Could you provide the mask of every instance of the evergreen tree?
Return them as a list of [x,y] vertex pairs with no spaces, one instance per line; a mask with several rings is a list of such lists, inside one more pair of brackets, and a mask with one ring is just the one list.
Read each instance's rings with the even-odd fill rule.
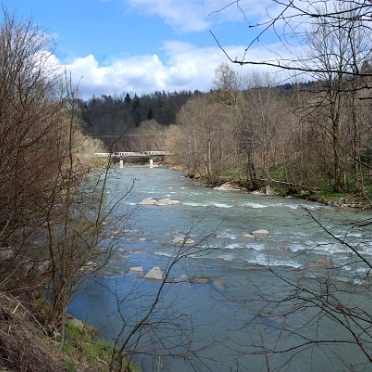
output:
[[153,119],[154,115],[152,107],[150,106],[148,110],[147,116],[147,120],[151,121],[149,120]]
[[125,97],[124,102],[128,104],[132,101],[132,99],[129,94],[128,92]]

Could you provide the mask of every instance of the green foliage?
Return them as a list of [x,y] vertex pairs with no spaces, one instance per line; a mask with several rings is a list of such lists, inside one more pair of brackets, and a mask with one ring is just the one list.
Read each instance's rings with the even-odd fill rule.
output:
[[66,367],[69,371],[74,372],[76,371],[76,367],[75,367],[74,363],[70,362],[72,361],[67,361],[69,362],[66,362]]
[[147,116],[147,120],[149,120],[153,119],[154,115],[152,107],[150,106],[148,110]]

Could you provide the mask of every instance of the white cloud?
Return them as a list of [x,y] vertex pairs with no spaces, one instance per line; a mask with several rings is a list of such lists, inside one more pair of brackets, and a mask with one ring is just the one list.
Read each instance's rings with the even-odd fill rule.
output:
[[[79,85],[79,91],[84,99],[90,98],[94,94],[99,96],[103,94],[120,94],[124,92],[134,92],[141,94],[164,90],[168,92],[186,90],[193,90],[210,91],[216,68],[223,62],[228,62],[227,58],[218,47],[212,47],[198,48],[192,44],[176,41],[169,41],[164,44],[163,49],[168,57],[167,61],[161,61],[157,55],[142,55],[111,59],[109,63],[101,67],[93,55],[76,59],[69,64],[61,66],[71,72],[74,83]],[[251,49],[249,59],[257,61],[264,59],[266,52],[261,49]],[[230,46],[225,49],[233,57],[243,50],[243,46]],[[243,73],[253,69],[252,65],[237,68]]]
[[258,0],[242,1],[237,3],[226,0],[125,0],[127,4],[142,14],[159,16],[167,23],[184,32],[196,32],[208,29],[213,22],[234,21],[244,21],[244,17],[255,19],[266,17],[267,9],[272,3],[270,0]]
[[127,0],[127,3],[132,7],[138,10],[141,14],[154,15],[161,17],[166,23],[179,28],[183,31],[199,31],[204,30],[211,24],[210,21],[206,20],[206,12],[203,0],[194,0],[192,1],[188,0]]

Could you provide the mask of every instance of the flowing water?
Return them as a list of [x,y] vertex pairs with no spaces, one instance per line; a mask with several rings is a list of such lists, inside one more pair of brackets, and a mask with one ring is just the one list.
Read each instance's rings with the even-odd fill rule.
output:
[[[244,191],[220,191],[198,185],[179,172],[161,168],[150,169],[143,166],[127,166],[123,169],[115,167],[110,171],[107,192],[109,201],[118,201],[116,216],[129,216],[112,236],[116,246],[113,256],[105,272],[95,281],[87,282],[69,308],[71,313],[95,326],[102,336],[112,340],[122,330],[121,341],[127,339],[126,350],[134,352],[144,371],[249,371],[270,370],[316,371],[343,370],[343,360],[350,360],[356,370],[363,370],[360,363],[365,361],[356,347],[339,345],[324,352],[324,348],[315,346],[296,355],[296,349],[289,352],[276,354],[272,352],[292,348],[307,339],[344,337],[336,324],[317,317],[317,309],[308,308],[290,315],[294,301],[284,301],[294,290],[293,283],[305,275],[308,283],[319,274],[352,288],[369,288],[369,267],[351,254],[350,246],[369,260],[372,254],[372,240],[367,229],[372,213],[359,210],[334,208],[293,198],[253,195]],[[140,266],[146,272],[155,266],[169,271],[169,276],[153,311],[133,337],[128,336],[133,328],[147,313],[154,301],[161,284],[157,281],[139,278],[128,269]],[[178,205],[137,205],[147,197],[161,198],[167,196],[182,203]],[[269,232],[268,237],[251,239],[243,235],[263,228]],[[131,186],[135,179],[133,190],[123,199],[119,199]],[[173,282],[185,274],[189,280]],[[362,299],[362,304],[368,306],[368,299]],[[343,245],[340,240],[346,240],[350,247]],[[184,239],[189,239],[187,244],[179,244]],[[318,285],[315,280],[312,289]],[[177,263],[170,267],[176,258]]]

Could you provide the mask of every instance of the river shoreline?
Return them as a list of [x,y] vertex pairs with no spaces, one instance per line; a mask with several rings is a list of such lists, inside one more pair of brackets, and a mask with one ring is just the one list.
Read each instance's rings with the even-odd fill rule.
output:
[[[186,175],[189,179],[196,180],[198,185],[213,188],[219,188],[229,184],[230,187],[224,190],[245,190],[254,195],[269,196],[292,197],[317,202],[322,204],[339,208],[354,208],[366,210],[372,209],[372,202],[366,193],[344,192],[346,193],[326,193],[321,191],[295,190],[284,190],[284,186],[273,183],[268,186],[263,186],[258,189],[254,190],[247,188],[246,182],[232,179],[221,178],[213,183],[208,183],[208,179],[200,177],[195,178]],[[169,166],[167,169],[179,171],[185,171],[180,167]]]

